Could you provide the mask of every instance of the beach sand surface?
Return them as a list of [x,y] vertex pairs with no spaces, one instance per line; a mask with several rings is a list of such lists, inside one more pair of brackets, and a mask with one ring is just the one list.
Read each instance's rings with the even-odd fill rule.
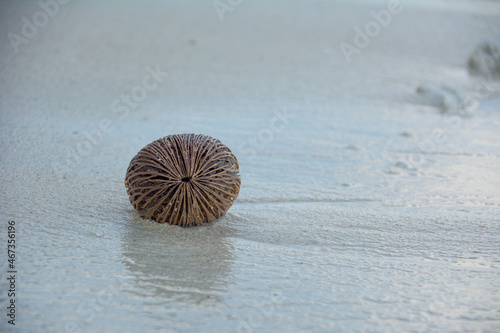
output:
[[[37,2],[20,1],[0,3],[0,213],[1,233],[0,332],[371,332],[500,331],[500,134],[500,83],[488,59],[478,73],[469,69],[469,57],[483,44],[500,40],[500,2],[488,1],[403,1],[381,24],[374,17],[390,9],[387,1],[220,1],[228,7],[216,9],[213,1],[75,1],[44,8]],[[242,182],[240,195],[226,215],[208,226],[186,228],[161,224],[142,219],[130,204],[123,182],[129,161],[145,145],[163,136],[178,133],[201,133],[220,139],[238,157]],[[7,323],[8,289],[7,222],[15,220],[16,326]],[[345,56],[342,45],[357,48]],[[357,35],[370,28],[365,40]]]

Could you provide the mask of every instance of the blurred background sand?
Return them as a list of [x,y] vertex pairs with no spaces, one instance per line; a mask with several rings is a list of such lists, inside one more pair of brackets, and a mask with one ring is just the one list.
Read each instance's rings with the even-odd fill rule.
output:
[[[500,3],[495,1],[401,1],[401,10],[346,59],[341,43],[356,47],[357,31],[376,21],[372,13],[388,9],[388,1],[100,1],[73,1],[67,3],[22,1],[0,3],[0,219],[2,226],[0,241],[6,245],[8,220],[17,221],[18,302],[16,327],[11,327],[2,313],[1,332],[135,332],[140,331],[185,332],[470,331],[500,330],[499,228],[500,86],[494,67],[486,66],[496,56],[482,52],[480,46],[500,39]],[[202,133],[221,139],[239,158],[242,181],[241,193],[227,215],[209,226],[182,229],[141,219],[129,203],[123,182],[129,160],[147,143],[173,133]],[[1,308],[7,307],[6,254],[2,256]],[[475,51],[480,65],[475,73],[468,64]]]

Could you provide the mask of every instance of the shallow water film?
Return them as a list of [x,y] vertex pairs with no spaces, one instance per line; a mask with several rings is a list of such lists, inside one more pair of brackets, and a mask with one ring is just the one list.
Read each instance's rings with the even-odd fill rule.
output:
[[[0,248],[0,332],[500,332],[500,100],[499,59],[500,3],[492,1],[227,1],[75,1],[43,0],[39,2],[17,1],[0,3]],[[206,134],[226,144],[238,159],[242,187],[228,214],[205,226],[184,228],[142,219],[131,205],[123,182],[128,164],[143,146],[164,136],[183,133]]]

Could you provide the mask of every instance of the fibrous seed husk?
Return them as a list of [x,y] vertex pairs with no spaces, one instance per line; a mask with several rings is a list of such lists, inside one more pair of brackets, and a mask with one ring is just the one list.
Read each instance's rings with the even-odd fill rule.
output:
[[130,201],[143,218],[151,219],[161,223],[166,223],[183,226],[201,225],[206,222],[211,222],[224,215],[231,206],[238,195],[241,183],[239,173],[238,161],[229,148],[216,139],[206,135],[184,134],[166,136],[147,145],[132,159],[126,173],[125,184]]

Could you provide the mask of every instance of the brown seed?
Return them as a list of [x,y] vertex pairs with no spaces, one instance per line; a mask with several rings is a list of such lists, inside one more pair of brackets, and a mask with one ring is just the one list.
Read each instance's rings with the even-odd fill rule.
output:
[[206,135],[184,134],[166,136],[147,145],[132,159],[126,173],[125,184],[130,201],[143,218],[147,218],[162,223],[185,226],[200,225],[206,222],[210,222],[224,215],[231,206],[238,194],[240,186],[239,166],[236,158],[230,150],[218,140]]

